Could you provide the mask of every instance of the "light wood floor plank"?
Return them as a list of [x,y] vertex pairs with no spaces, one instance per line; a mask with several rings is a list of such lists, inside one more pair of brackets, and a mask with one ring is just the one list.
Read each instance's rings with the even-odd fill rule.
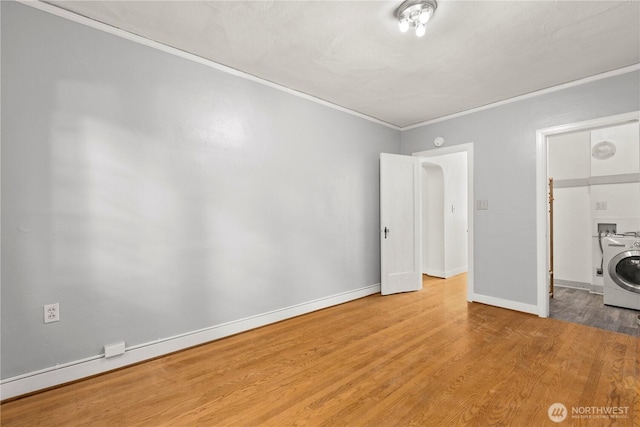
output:
[[[2,404],[1,409],[2,426],[77,426],[194,425],[215,426],[451,426],[456,425],[489,426],[601,425],[640,426],[639,337],[492,307],[466,301],[466,277],[462,275],[447,280],[425,277],[423,291],[389,296],[376,295],[227,338],[124,369]],[[559,425],[550,421],[546,410],[555,402],[563,403],[571,413],[572,407],[629,407],[628,418],[568,419]]]

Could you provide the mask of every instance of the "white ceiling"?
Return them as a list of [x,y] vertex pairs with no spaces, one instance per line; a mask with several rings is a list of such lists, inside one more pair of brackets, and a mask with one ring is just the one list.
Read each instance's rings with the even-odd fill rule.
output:
[[469,1],[441,0],[423,38],[400,33],[393,13],[402,1],[53,1],[52,4],[135,34],[197,55],[255,76],[330,102],[399,127],[404,127],[627,66],[640,63],[640,1]]

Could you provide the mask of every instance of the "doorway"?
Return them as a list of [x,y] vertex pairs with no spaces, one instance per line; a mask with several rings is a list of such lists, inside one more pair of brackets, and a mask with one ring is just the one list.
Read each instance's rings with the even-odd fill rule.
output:
[[[640,112],[635,112],[553,127],[536,131],[537,153],[537,170],[536,174],[537,198],[537,276],[538,298],[538,316],[543,317],[549,317],[550,304],[551,268],[549,257],[551,245],[550,227],[548,211],[548,186],[550,154],[549,144],[551,139],[560,137],[564,135],[577,135],[581,133],[619,126],[630,123],[637,124],[640,117]],[[579,189],[571,193],[577,197],[582,193],[583,198],[588,196],[589,191]],[[566,184],[576,186],[580,184],[580,180],[568,178]],[[587,184],[594,180],[590,176],[583,179]],[[589,228],[591,219],[585,219],[585,223]],[[575,217],[571,220],[574,227],[577,223]],[[590,280],[591,284],[598,284],[597,280]],[[590,206],[591,202],[585,199],[586,206]],[[594,203],[595,209],[603,207]],[[587,274],[590,275],[591,265],[589,265]],[[591,157],[591,145],[587,154]],[[590,260],[594,256],[588,256]],[[598,178],[601,182],[603,178]],[[587,240],[593,238],[589,236]]]
[[[467,271],[467,301],[474,302],[473,270],[473,142],[454,146],[413,153],[413,156],[421,157],[422,189],[421,199],[422,211],[422,230],[418,238],[421,242],[422,250],[422,273],[430,276],[447,278]],[[458,170],[462,167],[463,171]]]

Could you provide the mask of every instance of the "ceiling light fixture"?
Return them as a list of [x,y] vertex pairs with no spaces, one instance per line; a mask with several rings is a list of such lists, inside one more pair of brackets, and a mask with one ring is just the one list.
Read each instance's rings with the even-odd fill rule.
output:
[[605,160],[610,158],[614,156],[616,152],[616,147],[614,143],[609,141],[601,141],[593,146],[592,151],[592,157],[598,160]]
[[437,7],[437,3],[436,0],[407,0],[400,5],[396,10],[395,15],[399,23],[399,28],[402,33],[407,32],[411,26],[415,28],[416,36],[421,37],[426,33],[426,25],[433,15]]

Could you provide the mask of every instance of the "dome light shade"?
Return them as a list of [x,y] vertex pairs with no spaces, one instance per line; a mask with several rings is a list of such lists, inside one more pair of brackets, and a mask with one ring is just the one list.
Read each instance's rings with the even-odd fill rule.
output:
[[420,12],[419,17],[419,22],[423,24],[425,24],[429,21],[431,14],[431,13],[430,9],[424,9]]
[[399,21],[399,28],[402,33],[404,33],[408,31],[409,27],[409,20],[407,19],[403,19]]
[[616,147],[614,143],[609,141],[601,141],[593,146],[592,151],[592,157],[598,160],[605,160],[610,158],[614,156],[616,152]]

